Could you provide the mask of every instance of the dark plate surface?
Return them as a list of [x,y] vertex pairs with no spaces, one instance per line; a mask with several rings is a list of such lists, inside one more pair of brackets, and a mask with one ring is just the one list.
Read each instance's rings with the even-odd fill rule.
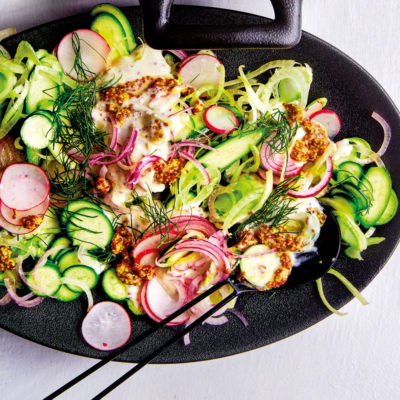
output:
[[[270,60],[281,59],[293,59],[310,65],[315,73],[309,100],[324,96],[328,98],[328,107],[338,113],[342,122],[342,129],[338,139],[348,136],[361,136],[368,140],[376,150],[380,147],[383,136],[380,127],[370,116],[373,110],[379,112],[389,123],[394,133],[400,132],[400,115],[394,104],[376,81],[356,63],[338,50],[305,32],[300,44],[293,49],[280,51],[254,50],[232,50],[218,51],[218,55],[226,67],[229,79],[236,76],[238,66],[242,64],[251,70]],[[195,330],[191,335],[192,344],[186,348],[181,344],[173,345],[155,360],[159,363],[189,362],[217,358],[250,350],[272,343],[306,329],[329,315],[320,300],[315,285],[310,283],[292,290],[279,292],[270,298],[268,294],[244,295],[238,300],[237,307],[248,319],[249,325],[246,329],[235,317],[228,315],[230,322],[220,327],[205,326]],[[35,342],[60,350],[90,357],[101,358],[107,354],[88,347],[81,338],[79,332],[80,322],[85,314],[86,300],[62,303],[48,299],[37,308],[23,309],[11,304],[0,308],[0,327]],[[377,229],[377,235],[387,237],[381,245],[369,247],[363,254],[364,258],[362,262],[351,260],[341,254],[336,266],[357,288],[362,289],[374,278],[384,265],[396,247],[400,231],[400,213],[389,225]],[[89,27],[88,15],[81,15],[50,23],[19,34],[5,41],[4,45],[13,53],[19,40],[26,39],[36,48],[52,49],[64,35],[74,29]],[[190,23],[200,22],[220,24],[236,22],[259,23],[266,20],[259,16],[217,9],[179,6],[174,11],[175,17]],[[165,327],[159,334],[121,356],[118,360],[136,362],[150,349],[170,337],[175,330]],[[395,134],[384,161],[391,174],[396,192],[400,190],[400,158],[397,154],[400,144],[400,135]],[[341,307],[353,297],[332,276],[324,277],[324,289],[327,297],[335,307]],[[132,7],[124,10],[132,23],[136,36],[141,33],[140,9]],[[150,326],[151,321],[147,317],[133,318],[132,331],[135,336]],[[95,301],[104,300],[104,295],[97,291]],[[4,292],[4,288],[0,288],[0,297]]]

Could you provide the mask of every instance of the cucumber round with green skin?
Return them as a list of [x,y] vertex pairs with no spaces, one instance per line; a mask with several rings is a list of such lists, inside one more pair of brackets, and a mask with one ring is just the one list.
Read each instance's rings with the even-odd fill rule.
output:
[[69,237],[71,238],[74,245],[79,246],[84,243],[88,249],[97,248],[105,248],[111,241],[114,233],[112,225],[109,219],[99,210],[91,208],[83,208],[73,213],[73,214],[69,219],[67,225],[67,232]]
[[83,265],[80,261],[78,257],[78,250],[76,249],[69,249],[67,252],[63,253],[57,261],[58,261],[58,267],[61,273],[62,273],[70,267],[72,266]]
[[357,186],[358,186],[361,177],[363,173],[363,171],[362,166],[354,162],[348,161],[340,164],[337,171],[337,179],[338,183],[342,182],[346,182],[351,183]]
[[[255,256],[240,259],[240,269],[243,277],[251,284],[260,288],[265,286],[273,277],[275,272],[281,265],[281,260],[279,255],[274,252],[259,257]],[[261,244],[249,247],[244,253],[244,255],[253,255],[267,253],[271,248]]]
[[383,167],[371,167],[366,173],[360,184],[360,191],[367,196],[370,196],[371,203],[370,207],[366,211],[366,212],[360,215],[359,219],[362,225],[366,228],[368,228],[376,224],[384,212],[390,198],[392,187],[392,181],[389,172]]
[[[63,246],[67,246],[69,247],[72,243],[69,238],[63,237],[58,237],[52,244],[52,246],[53,248],[61,245]],[[51,260],[53,260],[57,259],[60,254],[66,250],[68,251],[70,249],[63,248],[65,249],[62,249],[56,253],[49,256],[50,261]]]
[[358,210],[361,211],[368,209],[370,205],[371,196],[371,192],[364,186],[365,190],[361,190],[357,187],[350,183],[347,183],[342,186],[342,188],[344,192],[354,203],[357,207]]
[[122,282],[121,282],[116,273],[115,269],[109,269],[103,274],[102,285],[105,293],[112,299],[118,301],[122,301],[127,299],[128,295],[128,289],[126,285]]
[[69,302],[77,299],[81,294],[81,292],[76,292],[72,291],[65,285],[61,285],[61,286],[55,295],[57,300],[63,302]]
[[[67,280],[72,280],[75,282],[79,282],[84,287],[88,288],[89,290],[94,288],[97,284],[98,276],[95,271],[91,268],[83,265],[79,265],[77,266],[72,266],[65,270],[63,274],[63,278],[67,278]],[[66,285],[68,289],[74,292],[82,292],[82,288],[76,285],[68,283]]]
[[131,25],[126,17],[120,9],[112,5],[107,3],[103,3],[98,5],[93,8],[90,15],[94,17],[102,13],[110,14],[118,20],[122,27],[125,34],[125,38],[127,45],[128,52],[130,53],[136,48],[136,44],[134,35],[132,30]]
[[107,42],[111,49],[110,57],[112,62],[113,61],[120,57],[129,55],[130,52],[128,46],[125,33],[123,28],[119,21],[112,15],[107,13],[101,13],[96,16],[91,25],[91,29],[96,32],[100,34]]
[[42,161],[42,159],[40,156],[41,152],[37,149],[32,148],[28,146],[26,146],[25,151],[25,155],[28,162],[35,165],[40,165]]
[[247,133],[238,135],[225,141],[214,148],[218,151],[209,151],[197,160],[206,166],[211,165],[223,170],[227,168],[236,161],[239,160],[250,152],[252,145],[257,146],[263,137],[263,132],[257,130]]
[[37,290],[33,288],[30,288],[31,291],[38,296],[44,297],[54,295],[59,289],[61,285],[61,276],[59,272],[57,267],[53,264],[48,262],[44,266],[40,267],[35,270],[35,275],[32,273],[28,274],[27,277],[28,284],[31,283],[33,287],[39,288],[42,290]]
[[41,114],[34,114],[25,120],[23,124],[20,132],[21,138],[25,145],[31,148],[36,149],[44,149],[48,147],[51,141],[54,137],[54,133],[53,124],[46,117]]
[[61,221],[63,225],[66,225],[70,217],[76,212],[83,208],[90,208],[95,209],[101,212],[102,211],[101,207],[91,202],[84,200],[76,200],[71,202],[65,207],[61,216]]
[[398,209],[398,199],[396,194],[392,188],[388,203],[383,213],[375,224],[376,225],[383,225],[391,221],[396,214],[396,213]]
[[44,74],[41,68],[47,68],[45,67],[38,66],[32,72],[29,80],[30,82],[29,90],[25,101],[25,105],[27,114],[30,114],[37,110],[39,102],[46,99],[53,100],[57,97],[58,93],[58,82],[56,82],[48,76]]

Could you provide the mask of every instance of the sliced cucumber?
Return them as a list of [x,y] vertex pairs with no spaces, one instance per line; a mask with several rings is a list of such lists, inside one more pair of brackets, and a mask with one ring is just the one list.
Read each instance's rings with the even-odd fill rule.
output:
[[[359,216],[360,221],[365,228],[369,228],[377,223],[385,210],[390,198],[392,187],[392,183],[390,175],[386,169],[382,167],[371,167],[360,182],[360,192],[369,197],[370,195],[371,205],[365,213]],[[371,191],[373,197],[371,199]],[[370,189],[368,191],[364,188]]]
[[363,171],[362,166],[354,162],[349,161],[345,162],[344,162],[339,165],[337,175],[337,179],[338,183],[342,182],[346,182],[351,183],[354,185],[358,186],[359,182],[360,179],[363,173]]
[[135,315],[145,315],[145,312],[141,304],[140,300],[140,296],[141,286],[133,286],[129,288],[129,296],[130,296],[127,300],[127,304],[130,311]]
[[49,144],[48,149],[57,162],[58,162],[63,165],[68,165],[72,170],[72,168],[76,168],[77,166],[76,162],[72,159],[65,153],[64,148],[62,144],[57,142],[54,142]]
[[128,289],[126,285],[120,281],[116,273],[115,269],[108,269],[103,276],[102,285],[105,292],[111,299],[119,301],[126,300],[128,295]]
[[127,43],[127,47],[129,54],[136,48],[136,44],[135,39],[130,23],[126,17],[120,9],[112,5],[107,3],[103,3],[98,5],[91,10],[91,16],[94,17],[101,13],[105,13],[109,14],[113,16],[118,20],[122,27],[125,33],[125,39]]
[[[52,243],[52,247],[56,247],[62,245],[68,246],[69,247],[72,243],[69,238],[63,237],[59,237],[61,238],[58,238]],[[57,259],[60,254],[66,250],[68,251],[70,249],[61,249],[61,250],[54,254],[50,255],[49,259],[52,260],[53,260]]]
[[225,169],[227,168],[236,161],[239,160],[250,152],[252,145],[257,146],[261,140],[264,132],[256,130],[250,133],[240,134],[239,135],[227,140],[216,147],[218,151],[209,151],[203,156],[198,159],[198,161],[207,166],[212,165],[220,169]]
[[[95,271],[91,268],[86,266],[79,265],[77,266],[72,266],[64,271],[63,277],[78,282],[84,287],[91,289],[95,287],[98,279],[98,276]],[[78,286],[71,284],[67,283],[66,285],[68,289],[74,292],[82,292],[82,288]]]
[[360,211],[365,210],[369,207],[370,203],[369,201],[371,198],[371,193],[369,192],[363,191],[361,190],[357,187],[350,183],[345,183],[342,187],[345,192],[355,204],[356,205],[358,210]]
[[396,194],[392,188],[388,203],[383,213],[375,224],[376,225],[383,225],[391,221],[396,214],[396,213],[398,209],[398,199]]
[[85,242],[87,249],[96,248],[104,248],[111,242],[113,235],[113,228],[110,221],[102,212],[92,208],[82,208],[73,214],[68,221],[67,226],[67,231],[69,236],[72,240],[74,245],[78,246]]
[[72,291],[65,285],[61,285],[60,289],[59,289],[55,295],[57,299],[58,300],[62,302],[69,302],[77,299],[81,294],[81,292],[76,292]]
[[62,273],[67,269],[72,266],[83,265],[80,261],[78,257],[78,250],[74,249],[71,249],[66,252],[62,254],[60,258],[58,260],[58,267],[61,273]]
[[[263,256],[243,258],[240,261],[240,269],[245,279],[251,284],[258,287],[264,287],[274,276],[275,271],[281,266],[281,259],[277,253],[271,253]],[[261,244],[252,246],[245,251],[244,255],[250,255],[266,253],[270,250],[267,246]]]
[[31,291],[35,294],[42,297],[47,296],[51,296],[55,294],[59,289],[61,285],[61,276],[57,268],[53,263],[47,262],[44,266],[37,268],[35,272],[35,278],[31,272],[27,277],[28,284],[30,283],[34,286],[38,287],[42,290],[38,291],[31,288]]
[[25,145],[30,147],[34,149],[43,149],[49,146],[50,142],[54,137],[54,131],[52,123],[44,116],[40,114],[34,114],[25,120],[23,124],[20,132],[21,138]]
[[103,210],[99,206],[91,202],[84,200],[76,200],[71,202],[65,207],[61,216],[61,221],[63,225],[66,225],[70,217],[76,212],[83,208],[90,208],[95,209],[101,212]]
[[278,86],[279,98],[281,102],[286,103],[291,103],[297,100],[301,99],[301,93],[295,79],[290,78],[286,78],[281,80]]
[[111,49],[110,58],[112,62],[120,57],[125,56],[130,54],[125,32],[122,26],[118,20],[114,15],[106,13],[101,13],[96,16],[91,25],[91,29],[96,32],[100,34],[107,42]]
[[25,101],[26,111],[29,115],[38,109],[38,105],[41,100],[53,100],[57,97],[58,93],[58,87],[59,83],[50,78],[48,75],[44,74],[42,69],[46,67],[37,66],[33,71],[30,78],[30,85],[28,93]]
[[29,163],[34,164],[39,166],[41,164],[42,160],[42,159],[40,156],[41,152],[37,149],[36,149],[26,146],[25,153],[26,158]]

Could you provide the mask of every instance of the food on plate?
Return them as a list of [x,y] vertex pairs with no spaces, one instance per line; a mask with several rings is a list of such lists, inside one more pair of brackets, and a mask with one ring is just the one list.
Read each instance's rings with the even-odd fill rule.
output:
[[[107,351],[120,346],[130,337],[130,320],[117,302],[124,302],[134,315],[146,315],[155,321],[160,321],[209,288],[233,274],[244,283],[262,291],[284,286],[293,268],[301,266],[302,253],[319,254],[315,244],[326,218],[323,207],[330,207],[338,220],[347,256],[359,260],[369,245],[380,243],[385,238],[374,236],[375,227],[390,222],[398,209],[398,200],[382,158],[390,142],[390,127],[379,114],[371,114],[385,131],[382,147],[375,153],[363,138],[352,137],[334,141],[341,128],[340,118],[334,111],[326,109],[327,99],[322,98],[309,102],[308,96],[313,77],[311,67],[292,60],[272,60],[252,72],[239,65],[237,79],[226,80],[224,63],[213,52],[204,50],[190,55],[182,51],[158,51],[137,42],[123,13],[112,5],[103,4],[93,8],[91,29],[77,29],[61,39],[53,54],[44,49],[34,50],[29,43],[21,41],[13,59],[3,47],[0,56],[1,147],[0,152],[0,282],[8,289],[0,303],[4,305],[13,300],[21,307],[34,307],[48,298],[63,302],[75,301],[84,294],[88,301],[88,313],[82,325],[83,338],[93,347]],[[230,286],[224,287],[170,322],[170,326],[189,324],[229,294]],[[231,303],[206,321],[216,325],[228,322],[224,312],[236,304]],[[111,302],[94,303],[91,290],[100,286]],[[332,269],[331,273],[341,280],[352,293],[365,303],[364,299],[344,276]],[[334,312],[325,297],[320,279],[317,287],[325,305]],[[107,329],[111,325],[120,324],[121,330]]]

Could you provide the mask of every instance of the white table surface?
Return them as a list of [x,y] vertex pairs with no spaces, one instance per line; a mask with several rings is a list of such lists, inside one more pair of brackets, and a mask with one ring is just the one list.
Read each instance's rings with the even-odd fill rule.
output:
[[[150,365],[109,395],[107,399],[176,400],[272,399],[287,400],[297,399],[388,400],[400,398],[399,370],[400,364],[399,334],[400,330],[400,251],[396,251],[387,266],[363,293],[371,304],[365,308],[354,300],[343,309],[350,314],[343,318],[332,316],[313,327],[281,342],[247,353],[213,361],[176,365]],[[400,105],[400,30],[398,23],[400,12],[400,2],[396,0],[377,1],[373,0],[305,0],[303,7],[303,29],[335,45],[356,60],[380,82],[396,104]],[[26,398],[33,400],[41,398],[93,364],[94,360],[62,353],[30,342],[0,329],[0,400],[10,400]],[[0,29],[15,25],[20,30],[48,21],[87,10],[100,1],[90,0],[0,0]],[[112,363],[92,378],[60,398],[78,400],[91,398],[100,389],[130,368],[128,364]],[[220,0],[196,1],[177,1],[181,4],[200,4],[241,10],[272,17],[272,8],[267,0],[239,1]],[[114,0],[115,5],[132,5],[136,1]]]

